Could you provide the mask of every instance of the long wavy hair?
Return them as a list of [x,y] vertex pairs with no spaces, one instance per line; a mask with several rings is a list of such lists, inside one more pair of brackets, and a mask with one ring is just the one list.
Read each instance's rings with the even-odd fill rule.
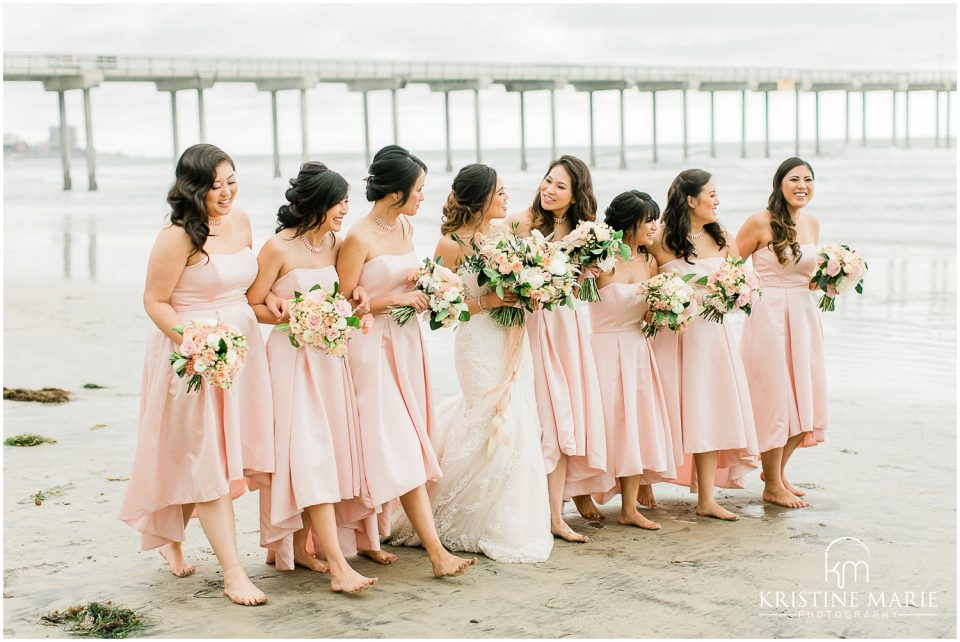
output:
[[205,204],[205,197],[212,187],[217,168],[222,162],[227,162],[235,169],[234,161],[222,149],[210,144],[198,144],[185,149],[178,161],[175,171],[175,180],[168,192],[166,201],[171,206],[170,218],[171,224],[182,227],[191,241],[192,248],[188,260],[197,254],[208,255],[203,248],[210,233],[208,213]]
[[[606,209],[604,215],[604,222],[615,230],[623,231],[625,235],[642,224],[659,219],[661,212],[659,206],[648,193],[635,190],[620,193]],[[649,254],[648,248],[641,243],[638,247],[632,247],[631,250],[644,254]]]
[[797,231],[796,224],[789,212],[786,200],[783,194],[782,183],[787,174],[796,167],[803,165],[810,171],[811,177],[815,178],[813,169],[809,163],[797,157],[791,157],[782,162],[776,171],[773,178],[773,188],[769,198],[767,208],[770,214],[770,224],[773,238],[769,245],[776,255],[780,265],[786,265],[789,258],[786,253],[788,246],[795,262],[799,262],[801,257],[801,250],[797,238]]
[[442,209],[441,234],[446,234],[461,228],[480,224],[484,211],[494,197],[498,178],[495,170],[483,164],[471,164],[462,168],[454,178],[449,195]]
[[[697,198],[706,184],[711,180],[713,174],[699,169],[689,169],[682,172],[675,178],[668,191],[667,203],[662,216],[664,226],[663,245],[678,258],[683,258],[686,262],[692,263],[689,258],[696,255],[696,247],[689,239],[690,227],[690,209],[687,203],[687,197]],[[716,222],[711,222],[703,228],[722,250],[727,245],[722,226]]]
[[[565,215],[574,229],[581,221],[595,221],[598,205],[593,190],[591,174],[587,165],[580,159],[571,155],[564,155],[550,163],[544,178],[558,165],[562,166],[571,178],[571,185],[572,201]],[[540,202],[540,191],[539,186],[530,209],[532,216],[531,229],[537,229],[546,236],[554,232],[554,216],[548,211],[543,209]]]
[[294,239],[309,231],[319,228],[326,221],[326,213],[346,197],[349,190],[349,184],[341,175],[319,162],[307,162],[302,165],[296,178],[290,179],[290,186],[285,193],[285,197],[288,202],[278,209],[276,233],[286,229],[295,229]]

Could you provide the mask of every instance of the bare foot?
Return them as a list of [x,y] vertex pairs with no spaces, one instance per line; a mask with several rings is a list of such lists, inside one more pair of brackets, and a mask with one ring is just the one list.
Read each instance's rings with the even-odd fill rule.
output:
[[329,567],[327,563],[304,551],[294,551],[294,560],[295,566],[300,566],[317,572],[324,573],[329,572]]
[[630,525],[639,527],[643,529],[652,530],[659,530],[662,526],[657,522],[655,522],[646,518],[642,515],[636,512],[632,515],[620,515],[618,522],[623,525]]
[[573,501],[582,517],[589,521],[598,521],[606,518],[599,510],[595,504],[591,496],[587,495],[582,495],[573,497]]
[[195,567],[187,562],[182,551],[181,543],[177,542],[173,542],[159,548],[158,552],[168,563],[169,569],[174,576],[181,578],[193,575],[195,571]]
[[467,559],[456,556],[446,550],[441,548],[436,557],[431,556],[431,561],[435,577],[449,577],[462,575],[473,565],[477,562],[476,558]]
[[240,605],[253,606],[265,603],[267,599],[265,594],[261,591],[250,581],[242,567],[238,565],[230,569],[224,569],[223,573],[224,583],[224,594],[235,603]]
[[762,495],[763,500],[786,508],[800,508],[810,506],[810,503],[803,500],[797,497],[785,488],[773,490],[769,490],[765,489]]
[[331,573],[331,590],[334,592],[358,593],[378,583],[378,577],[369,578],[362,575],[351,568],[347,567],[347,569],[340,573]]
[[564,521],[559,524],[552,524],[551,531],[554,536],[569,542],[580,543],[588,543],[590,538],[575,531],[571,528]]
[[735,514],[723,508],[715,500],[711,499],[702,503],[698,502],[696,511],[696,515],[714,518],[727,521],[736,521],[740,518]]
[[366,557],[382,565],[389,565],[393,563],[398,559],[396,555],[382,550],[359,550],[358,555]]
[[639,485],[637,497],[637,503],[641,505],[652,509],[656,508],[656,500],[654,496],[653,489],[651,484]]
[[[806,492],[790,484],[781,471],[781,480],[785,489],[797,497],[804,497]],[[761,471],[760,477],[761,481],[766,481],[765,474]]]

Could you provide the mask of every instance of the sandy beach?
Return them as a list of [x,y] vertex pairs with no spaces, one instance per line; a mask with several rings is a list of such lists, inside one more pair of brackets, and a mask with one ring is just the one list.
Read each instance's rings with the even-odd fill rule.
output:
[[[173,171],[117,161],[102,168],[101,193],[56,192],[56,161],[5,162],[4,386],[62,387],[74,396],[62,406],[4,401],[4,437],[34,431],[59,441],[32,448],[4,447],[4,635],[10,637],[63,637],[62,629],[42,625],[40,616],[52,609],[108,598],[143,612],[153,624],[141,635],[163,637],[722,637],[956,637],[956,211],[954,150],[858,150],[813,161],[822,184],[810,209],[823,220],[823,242],[851,242],[868,256],[867,294],[839,302],[837,312],[824,316],[831,403],[827,442],[794,456],[790,480],[807,490],[813,507],[792,511],[762,503],[759,473],[752,474],[744,491],[718,491],[722,503],[742,517],[734,524],[696,517],[693,496],[681,487],[657,485],[658,509],[644,512],[664,525],[655,533],[617,525],[618,505],[607,504],[602,527],[569,515],[570,524],[592,537],[587,545],[557,542],[547,563],[503,566],[482,557],[466,577],[436,581],[422,549],[391,549],[401,560],[386,568],[362,558],[354,562],[358,571],[379,576],[381,584],[357,596],[333,595],[325,577],[302,569],[283,574],[266,565],[258,541],[257,495],[250,493],[236,502],[239,547],[244,567],[270,598],[261,608],[238,608],[223,598],[215,559],[196,521],[190,525],[185,550],[199,568],[193,577],[178,579],[169,574],[156,551],[138,552],[139,537],[116,517],[135,445],[143,342],[149,322],[140,303],[147,252],[164,213],[162,197]],[[714,161],[722,196],[721,221],[734,230],[746,214],[764,203],[774,160]],[[255,217],[255,250],[268,235],[284,181],[267,179],[266,161],[242,166],[241,204]],[[629,172],[599,171],[594,175],[601,204],[628,186],[647,189],[663,204],[666,185],[681,166],[670,162]],[[826,571],[826,547],[842,537],[859,539],[869,550],[869,576],[841,591]],[[455,392],[451,334],[438,332],[429,337],[432,374],[438,399]],[[417,219],[417,248],[426,255],[435,243],[437,214],[451,177],[431,174],[424,216]],[[858,593],[858,605],[797,605],[797,595]],[[517,208],[527,201],[539,174],[506,174]],[[62,494],[35,506],[33,493],[60,485]],[[353,217],[367,212],[353,172]],[[879,181],[876,171],[896,165],[903,171]],[[125,200],[128,179],[136,188],[134,209]]]

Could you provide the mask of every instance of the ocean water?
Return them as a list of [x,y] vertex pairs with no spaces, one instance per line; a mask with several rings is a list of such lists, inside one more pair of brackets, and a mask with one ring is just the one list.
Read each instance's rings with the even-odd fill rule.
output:
[[[954,149],[864,148],[853,146],[810,159],[816,172],[816,193],[807,209],[822,221],[822,243],[845,242],[862,251],[869,263],[864,295],[839,300],[836,312],[824,314],[832,394],[871,396],[883,391],[883,401],[932,399],[955,405],[956,255],[956,157]],[[4,162],[4,286],[35,286],[38,292],[51,285],[81,284],[106,297],[127,296],[131,310],[142,311],[137,290],[142,286],[149,249],[166,216],[165,193],[172,180],[172,161],[105,157],[97,161],[99,192],[86,192],[86,169],[81,157],[72,160],[74,191],[62,192],[59,158],[7,158]],[[662,206],[670,182],[680,169],[699,166],[712,172],[720,194],[719,220],[734,233],[746,215],[765,206],[774,169],[792,150],[787,147],[765,160],[755,149],[747,159],[739,159],[736,147],[720,148],[717,160],[708,158],[704,149],[694,147],[692,159],[684,164],[677,149],[663,149],[660,164],[653,164],[644,150],[630,150],[630,170],[617,170],[617,149],[601,149],[593,179],[601,211],[621,190],[647,190]],[[271,157],[236,158],[239,182],[238,205],[249,213],[253,222],[255,251],[271,233],[288,178],[295,174],[300,159],[283,157],[284,178],[273,178]],[[415,220],[414,244],[423,257],[432,252],[439,235],[440,210],[453,176],[443,171],[443,152],[422,153],[429,168],[425,199]],[[500,169],[515,211],[530,204],[548,160],[548,150],[529,151],[530,172],[520,172],[516,149],[486,152],[484,161]],[[364,166],[359,154],[321,158],[351,182],[351,212],[345,226],[368,211],[363,189]],[[429,338],[434,360],[447,361],[452,344],[452,332],[433,332]],[[455,377],[436,377],[440,396],[455,392]],[[454,154],[455,168],[473,161],[472,153],[465,151]],[[450,363],[437,364],[441,372],[449,372]],[[586,158],[586,150],[569,150]],[[737,332],[743,320],[734,318]]]

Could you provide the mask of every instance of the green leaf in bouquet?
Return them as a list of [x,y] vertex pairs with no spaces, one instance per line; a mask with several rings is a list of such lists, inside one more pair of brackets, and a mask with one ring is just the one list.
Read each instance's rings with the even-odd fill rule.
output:
[[622,244],[620,248],[619,256],[625,261],[630,259],[633,254],[631,249],[627,244]]
[[221,338],[219,342],[218,351],[218,353],[223,353],[223,354],[227,353],[228,347],[224,339]]
[[294,290],[294,300],[298,301],[299,302],[300,301],[302,297],[302,293],[296,290]]
[[502,299],[504,298],[505,294],[505,290],[502,283],[498,283],[496,286],[496,292],[498,296]]
[[360,328],[361,326],[360,318],[355,316],[351,316],[346,318],[347,326],[355,328]]
[[695,284],[702,285],[707,285],[709,281],[709,276],[704,276],[694,281]]
[[320,289],[323,287],[319,284],[314,284],[309,290],[309,292],[312,292]]
[[439,329],[443,327],[442,325],[443,324],[438,321],[432,318],[430,318],[429,322],[429,326],[432,331],[438,330]]
[[183,370],[186,366],[188,362],[187,358],[180,357],[171,364],[175,372],[179,372]]
[[[443,261],[441,256],[438,255],[434,260],[437,265],[443,265]],[[425,260],[425,266],[427,262],[427,260]]]
[[863,292],[863,287],[862,283],[863,282],[859,283],[855,286],[855,290],[858,294],[862,294]]
[[185,335],[184,334],[184,330],[183,326],[174,326],[171,331],[173,331],[181,336]]
[[694,273],[687,273],[689,274],[682,275],[681,278],[685,283],[688,282],[696,276]]
[[290,343],[293,347],[297,348],[301,347],[300,344],[294,336],[293,334],[288,334],[287,336]]
[[289,323],[286,323],[282,324],[278,324],[274,327],[274,331],[281,332],[288,332],[290,328]]
[[461,322],[466,322],[470,320],[471,316],[471,314],[466,310],[465,310],[460,313],[458,320]]
[[335,296],[340,293],[340,286],[338,281],[334,281],[333,288],[333,295]]
[[432,315],[432,318],[439,322],[445,319],[450,316],[449,308],[441,310],[434,315]]

